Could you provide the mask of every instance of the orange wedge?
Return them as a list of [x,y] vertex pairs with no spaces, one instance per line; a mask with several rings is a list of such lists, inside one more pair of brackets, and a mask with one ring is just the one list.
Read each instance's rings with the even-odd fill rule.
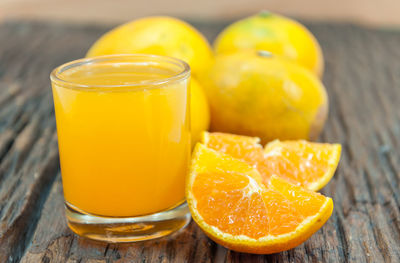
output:
[[263,254],[270,254],[290,249],[302,243],[321,227],[329,218],[333,209],[333,204],[331,199],[320,194],[289,183],[285,180],[276,176],[271,176],[267,185],[262,184],[262,178],[258,170],[251,166],[246,162],[223,153],[212,150],[201,144],[197,144],[192,161],[191,171],[187,182],[186,195],[188,204],[194,219],[203,231],[212,239],[218,243],[230,249],[241,252]]
[[269,179],[272,175],[276,175],[289,181],[294,184],[300,185],[310,190],[317,191],[326,185],[333,176],[338,164],[340,158],[341,144],[316,143],[308,142],[303,140],[293,141],[282,141],[276,140],[269,143],[264,148],[259,144],[260,138],[221,133],[206,133],[203,134],[202,142],[208,147],[217,151],[225,153],[237,158],[245,161],[259,171],[265,184],[268,184]]

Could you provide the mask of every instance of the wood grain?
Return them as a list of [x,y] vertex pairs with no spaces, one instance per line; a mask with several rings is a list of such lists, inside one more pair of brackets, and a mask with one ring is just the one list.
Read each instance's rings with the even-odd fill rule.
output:
[[[108,244],[86,240],[76,236],[66,226],[63,211],[62,189],[59,172],[55,124],[50,90],[49,73],[57,65],[83,56],[90,44],[109,28],[92,26],[48,25],[37,23],[10,22],[0,25],[0,220],[0,262],[244,262],[400,262],[400,136],[400,32],[372,30],[347,24],[312,24],[308,25],[322,45],[326,62],[324,81],[330,97],[330,115],[320,140],[343,143],[343,153],[339,168],[333,180],[323,189],[323,193],[333,198],[335,204],[334,213],[325,226],[302,245],[289,251],[267,256],[243,254],[230,251],[209,240],[193,222],[187,228],[166,239],[130,244]],[[224,24],[198,23],[197,27],[212,40]]]

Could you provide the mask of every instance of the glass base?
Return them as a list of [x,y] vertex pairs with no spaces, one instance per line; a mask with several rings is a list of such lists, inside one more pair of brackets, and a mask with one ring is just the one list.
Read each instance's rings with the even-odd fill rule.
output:
[[190,221],[191,217],[186,202],[172,209],[150,215],[134,217],[125,217],[121,218],[115,217],[104,217],[83,213],[66,202],[65,204],[67,221],[68,225],[72,231],[81,236],[92,239],[97,240],[116,243],[119,242],[133,242],[154,239],[168,235],[186,226]]

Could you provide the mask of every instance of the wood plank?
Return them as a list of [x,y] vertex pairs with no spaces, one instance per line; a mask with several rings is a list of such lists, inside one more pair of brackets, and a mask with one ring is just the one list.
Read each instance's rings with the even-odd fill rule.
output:
[[22,260],[22,262],[74,262],[89,259],[96,262],[102,262],[118,260],[122,262],[128,258],[134,261],[146,261],[153,262],[157,261],[170,262],[182,262],[195,258],[202,262],[210,262],[217,246],[213,242],[208,240],[201,231],[197,228],[193,222],[185,229],[167,238],[152,241],[130,244],[108,244],[89,240],[76,236],[68,228],[64,217],[60,216],[64,214],[61,180],[58,178],[44,206],[42,213],[41,219],[36,230],[32,245],[27,253]]
[[[58,173],[55,128],[48,76],[51,68],[63,62],[83,56],[88,46],[108,28],[84,26],[9,23],[0,26],[0,41],[8,40],[4,46],[0,46],[0,129],[0,262],[66,262],[290,262],[400,262],[400,153],[397,149],[400,145],[400,71],[400,32],[372,30],[351,25],[313,24],[309,25],[322,44],[326,61],[324,80],[330,99],[329,119],[320,140],[343,143],[343,154],[339,168],[333,180],[323,189],[323,193],[333,198],[335,204],[334,213],[325,226],[302,245],[289,251],[266,256],[244,254],[230,251],[209,240],[193,222],[185,229],[169,238],[132,244],[108,244],[86,240],[73,234],[66,226],[63,211],[62,187],[59,176],[51,185]],[[197,25],[211,40],[225,24],[202,23]],[[36,39],[26,46],[30,38]]]
[[[69,35],[61,28],[44,28],[40,26],[27,24],[21,25],[10,23],[0,26],[0,40],[2,44],[0,50],[0,190],[0,262],[17,262],[30,242],[43,205],[59,167],[58,162],[57,140],[55,130],[55,124],[49,79],[49,74],[52,69],[59,64],[65,62],[71,57],[79,58],[84,52],[79,45],[59,51],[58,46],[71,40]],[[84,29],[81,34],[85,34]]]

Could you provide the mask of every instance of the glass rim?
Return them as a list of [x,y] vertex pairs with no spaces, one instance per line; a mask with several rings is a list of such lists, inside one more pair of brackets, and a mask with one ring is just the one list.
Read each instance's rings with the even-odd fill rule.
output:
[[[118,88],[131,87],[136,89],[137,87],[146,86],[146,89],[161,88],[166,84],[186,79],[190,76],[190,66],[183,60],[173,57],[149,54],[117,54],[113,55],[108,55],[77,59],[63,64],[52,70],[50,77],[52,83],[62,86],[68,86],[69,88],[81,90],[86,90],[95,88],[96,90],[113,91],[112,88]],[[120,58],[126,58],[128,61],[123,61],[129,63],[130,58],[135,63],[135,59],[142,58],[148,59],[148,62],[165,62],[180,67],[180,69],[177,73],[167,77],[154,80],[134,81],[124,84],[102,85],[88,85],[63,79],[61,75],[64,71],[75,67],[110,61],[110,62]]]

